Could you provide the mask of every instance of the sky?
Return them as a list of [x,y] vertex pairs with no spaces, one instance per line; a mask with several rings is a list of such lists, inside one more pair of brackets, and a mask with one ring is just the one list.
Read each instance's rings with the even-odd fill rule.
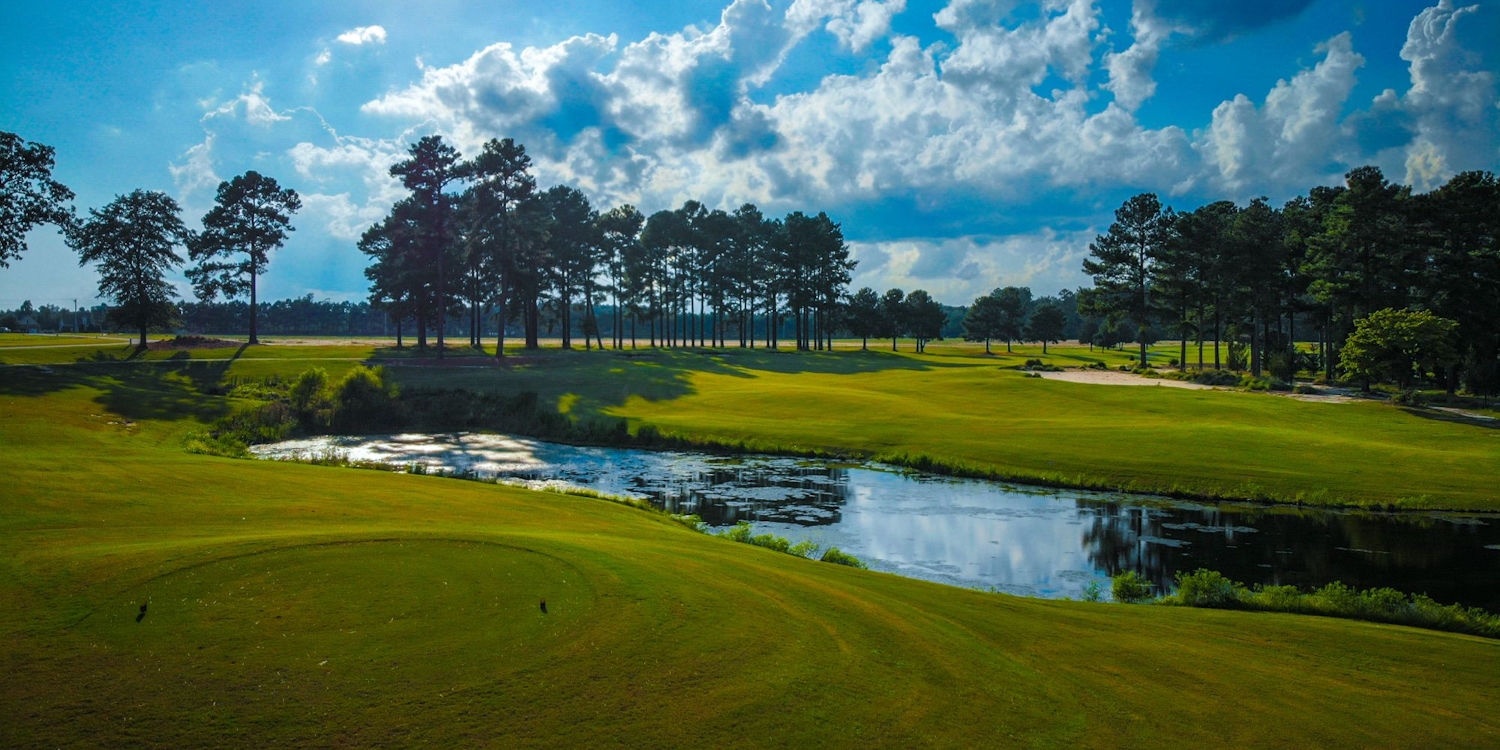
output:
[[[752,201],[769,214],[824,211],[841,224],[857,265],[854,287],[925,289],[948,304],[963,304],[999,285],[1024,285],[1043,295],[1089,283],[1080,263],[1123,199],[1149,190],[1180,211],[1222,198],[1286,200],[1367,163],[1422,192],[1465,170],[1500,171],[1500,1],[1310,0],[948,0],[732,0],[637,4],[605,0],[426,0],[203,2],[180,0],[9,2],[0,40],[0,127],[57,149],[55,177],[75,190],[80,214],[138,188],[166,191],[181,203],[190,227],[209,209],[217,183],[253,168],[302,194],[295,232],[261,281],[261,298],[363,299],[368,294],[356,238],[402,195],[387,169],[420,136],[439,133],[469,155],[489,138],[512,137],[528,147],[540,185],[569,184],[584,191],[601,211],[628,202],[649,214],[694,199],[728,210]],[[31,232],[27,256],[0,272],[0,308],[93,301],[95,277],[51,228]]]

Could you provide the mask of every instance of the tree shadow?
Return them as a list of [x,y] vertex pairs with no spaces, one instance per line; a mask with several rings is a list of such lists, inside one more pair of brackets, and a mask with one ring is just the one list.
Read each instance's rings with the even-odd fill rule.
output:
[[1412,407],[1401,407],[1402,412],[1425,419],[1436,421],[1472,426],[1494,430],[1500,430],[1500,419],[1496,419],[1474,416],[1443,410]]
[[636,397],[651,402],[671,401],[697,393],[694,377],[703,374],[752,380],[766,373],[848,375],[895,370],[915,371],[978,366],[972,362],[946,362],[939,359],[917,358],[875,351],[799,352],[758,349],[673,349],[644,347],[638,349],[509,351],[501,361],[487,356],[482,364],[471,358],[444,361],[444,366],[433,366],[432,360],[387,360],[375,355],[366,363],[386,366],[392,379],[404,387],[457,388],[479,392],[517,393],[530,391],[574,418],[613,418],[608,412]]
[[0,395],[42,397],[72,388],[92,388],[101,392],[93,400],[110,413],[131,420],[174,420],[186,417],[207,421],[226,415],[231,405],[214,394],[234,362],[245,351],[243,346],[231,359],[193,360],[189,351],[176,352],[166,359],[155,360],[143,359],[144,352],[132,346],[129,351],[97,350],[70,363],[50,365],[16,365],[0,368]]

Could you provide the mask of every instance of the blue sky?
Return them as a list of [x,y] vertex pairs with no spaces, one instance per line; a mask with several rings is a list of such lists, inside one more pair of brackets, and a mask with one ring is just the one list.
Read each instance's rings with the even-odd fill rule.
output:
[[[417,137],[439,132],[468,153],[489,137],[516,137],[533,153],[541,183],[577,185],[602,209],[629,201],[648,213],[692,198],[727,208],[754,201],[769,213],[823,209],[840,222],[859,262],[855,285],[928,289],[942,301],[959,305],[1000,284],[1025,284],[1042,294],[1085,283],[1078,264],[1123,198],[1149,189],[1177,208],[1265,195],[1279,202],[1369,162],[1422,191],[1459,171],[1500,166],[1500,2],[1301,0],[1203,3],[1192,0],[950,0],[745,0],[657,4],[556,0],[547,3],[431,1],[209,3],[147,0],[127,3],[10,3],[0,40],[0,128],[57,148],[56,176],[77,192],[80,211],[138,187],[167,191],[180,200],[191,224],[207,210],[218,181],[254,168],[298,190],[305,199],[297,230],[262,282],[263,299],[299,295],[360,300],[366,291],[355,238],[400,195],[385,171]],[[52,230],[38,230],[25,259],[0,272],[0,307],[92,299],[95,280]]]

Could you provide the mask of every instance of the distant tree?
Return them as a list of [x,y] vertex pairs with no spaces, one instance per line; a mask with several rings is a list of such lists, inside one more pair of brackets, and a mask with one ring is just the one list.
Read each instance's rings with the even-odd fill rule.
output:
[[1432,372],[1438,372],[1456,359],[1457,353],[1454,343],[1454,333],[1458,325],[1455,321],[1437,316],[1430,312],[1393,309],[1381,309],[1357,321],[1355,331],[1347,338],[1341,353],[1341,368],[1346,378],[1363,380],[1367,389],[1370,381],[1393,382],[1404,389],[1410,387],[1415,379]]
[[177,295],[165,276],[168,270],[183,262],[173,249],[191,241],[191,234],[180,219],[181,209],[171,197],[161,192],[137,190],[127,195],[118,197],[102,209],[91,210],[89,218],[69,229],[68,244],[80,253],[80,265],[96,263],[100,274],[99,294],[114,303],[110,316],[140,331],[140,347],[146,347],[149,328],[170,326],[174,318],[173,298]]
[[1012,351],[1011,346],[1013,341],[1021,340],[1032,306],[1032,293],[1028,287],[1007,286],[996,290],[991,293],[999,303],[1000,321],[996,331],[996,338],[1005,339],[1008,353]]
[[1091,257],[1084,259],[1083,270],[1094,277],[1095,293],[1088,298],[1094,313],[1104,317],[1128,317],[1136,326],[1141,367],[1147,365],[1147,340],[1155,312],[1150,294],[1153,268],[1166,246],[1168,225],[1157,197],[1149,192],[1129,198],[1115,213],[1116,219],[1105,235],[1099,235],[1090,246]]
[[881,301],[877,292],[871,288],[863,287],[850,297],[845,313],[845,321],[847,327],[853,335],[860,336],[862,340],[862,350],[868,350],[868,338],[882,334]]
[[71,190],[51,178],[54,161],[54,149],[41,143],[28,142],[13,133],[0,131],[0,268],[8,267],[9,261],[18,259],[26,249],[25,235],[37,226],[50,223],[66,229],[73,221],[72,210],[65,204],[75,198]]
[[1048,342],[1060,342],[1067,322],[1066,312],[1058,305],[1051,302],[1040,304],[1033,313],[1027,326],[1025,333],[1026,339],[1034,341],[1041,341],[1043,346],[1043,353],[1046,354]]
[[999,336],[1002,319],[1001,306],[999,301],[993,293],[976,298],[967,310],[963,321],[964,339],[971,341],[984,341],[986,354],[991,354],[990,340]]
[[882,329],[882,336],[891,338],[892,351],[898,351],[897,340],[908,331],[908,323],[905,305],[905,295],[902,290],[893,288],[885,292],[881,299],[880,306],[880,317]]
[[443,358],[446,315],[449,304],[446,268],[449,253],[454,249],[452,219],[455,199],[445,191],[449,184],[463,177],[465,173],[460,164],[460,154],[439,136],[425,136],[410,147],[407,159],[393,165],[388,172],[399,179],[410,192],[412,219],[417,232],[416,242],[422,256],[435,270],[434,294],[436,302],[438,358]]
[[[302,208],[300,198],[293,189],[281,189],[276,180],[252,170],[218,185],[215,206],[202,218],[203,229],[189,246],[189,259],[199,264],[186,272],[200,301],[211,302],[220,294],[230,298],[249,293],[249,344],[257,344],[257,278],[266,268],[270,251],[280,247],[294,229],[290,222],[291,215]],[[234,260],[220,259],[244,255]]]
[[905,312],[907,329],[916,340],[917,353],[925,352],[925,346],[929,340],[941,338],[943,325],[946,321],[946,314],[939,303],[924,290],[915,290],[907,296],[903,305]]
[[563,349],[571,349],[573,325],[572,311],[575,295],[583,295],[587,304],[586,321],[592,310],[592,284],[597,268],[598,256],[602,238],[597,222],[598,216],[585,195],[577,189],[566,186],[554,186],[541,196],[551,218],[546,248],[546,255],[552,278],[552,285],[558,297]]
[[[1419,211],[1431,259],[1422,284],[1421,301],[1436,314],[1458,321],[1464,356],[1464,384],[1474,393],[1493,394],[1500,386],[1500,300],[1500,223],[1500,181],[1490,172],[1466,172],[1456,175],[1438,190],[1420,197]],[[1451,393],[1460,380],[1451,373],[1443,380]]]

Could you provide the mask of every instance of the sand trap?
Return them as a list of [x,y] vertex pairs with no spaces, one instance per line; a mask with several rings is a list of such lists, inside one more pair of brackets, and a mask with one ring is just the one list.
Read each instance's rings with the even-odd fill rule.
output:
[[1072,370],[1059,372],[1038,372],[1040,376],[1045,379],[1091,384],[1129,386],[1156,386],[1200,390],[1212,390],[1213,386],[1161,378],[1149,378],[1126,372],[1103,370]]

